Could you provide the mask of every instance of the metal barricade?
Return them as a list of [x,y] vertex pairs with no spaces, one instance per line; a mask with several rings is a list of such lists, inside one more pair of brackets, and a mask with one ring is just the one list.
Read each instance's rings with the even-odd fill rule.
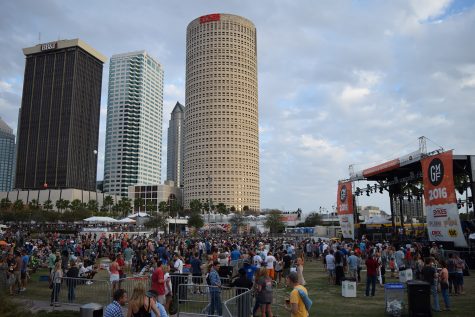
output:
[[121,288],[125,290],[129,296],[129,297],[132,296],[134,288],[140,283],[142,283],[145,289],[145,291],[149,290],[151,287],[151,278],[148,276],[138,276],[134,277],[129,277],[121,279],[117,282],[118,284],[117,288]]
[[252,295],[252,290],[247,290],[243,291],[241,288],[236,291],[236,296],[224,302],[223,307],[223,317],[249,317],[252,313],[252,304],[253,300]]
[[[180,284],[178,287],[178,316],[221,316],[226,309],[224,303],[229,302],[231,309],[227,309],[235,311],[231,299],[235,298],[237,293],[247,293],[249,290],[241,288],[231,288],[221,287],[219,292],[212,289],[218,289],[216,286],[189,284]],[[215,309],[213,313],[209,315],[212,301],[213,299],[215,302]],[[219,310],[221,310],[221,314],[219,314]],[[249,303],[253,301],[250,299]]]
[[73,278],[63,277],[62,281],[55,303],[66,303],[74,305],[81,305],[92,302],[98,303],[104,305],[111,303],[112,293],[112,288],[110,282],[107,280],[90,280],[82,278]]

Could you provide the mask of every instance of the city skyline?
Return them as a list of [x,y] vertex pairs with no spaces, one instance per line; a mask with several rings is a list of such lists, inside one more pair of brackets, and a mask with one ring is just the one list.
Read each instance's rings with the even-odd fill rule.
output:
[[[108,57],[119,52],[146,49],[160,60],[166,69],[164,88],[164,113],[170,113],[177,100],[184,103],[185,50],[184,31],[189,21],[198,16],[218,12],[227,12],[243,16],[254,22],[258,30],[259,72],[261,183],[261,208],[271,208],[317,210],[321,205],[330,210],[336,199],[336,180],[348,177],[348,166],[354,163],[356,171],[417,150],[419,136],[424,135],[434,142],[429,147],[455,148],[455,154],[474,154],[472,121],[474,112],[475,80],[474,7],[470,1],[404,1],[393,3],[366,1],[323,3],[308,1],[285,3],[274,1],[227,3],[184,1],[178,4],[143,2],[141,6],[101,2],[93,12],[84,3],[67,6],[59,2],[37,3],[31,0],[2,3],[0,16],[3,59],[0,63],[0,114],[11,127],[16,128],[24,65],[21,48],[37,44],[40,31],[42,43],[62,38],[82,38]],[[104,160],[105,120],[107,97],[107,71],[105,71],[102,89],[101,127],[99,153],[99,176]],[[362,202],[389,210],[389,202],[381,194]],[[122,14],[134,20],[134,24],[122,24]]]

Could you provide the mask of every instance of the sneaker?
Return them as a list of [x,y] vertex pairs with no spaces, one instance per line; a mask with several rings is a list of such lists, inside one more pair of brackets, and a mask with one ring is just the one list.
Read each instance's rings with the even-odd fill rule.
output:
[[90,285],[94,283],[91,281],[86,281],[86,285]]
[[26,291],[26,288],[22,288],[21,287],[20,292],[22,292]]

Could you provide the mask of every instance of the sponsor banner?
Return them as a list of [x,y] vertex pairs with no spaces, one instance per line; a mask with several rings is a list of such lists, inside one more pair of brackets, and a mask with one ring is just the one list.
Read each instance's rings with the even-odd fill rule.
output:
[[421,161],[422,167],[424,187],[424,202],[427,213],[427,222],[429,237],[430,241],[452,241],[456,247],[468,247],[464,237],[458,212],[453,175],[453,160],[452,151],[448,151],[443,153],[425,158]]
[[340,225],[342,229],[343,237],[346,238],[354,239],[354,232],[353,209],[352,181],[348,182],[341,182],[338,184],[337,203],[337,213],[340,221]]
[[352,214],[341,214],[343,215],[338,215],[342,233],[343,237],[349,239],[354,239],[354,219]]
[[220,14],[208,14],[210,15],[201,16],[200,19],[200,24],[216,21],[220,21]]
[[291,222],[298,221],[298,214],[282,214],[280,220],[283,222]]

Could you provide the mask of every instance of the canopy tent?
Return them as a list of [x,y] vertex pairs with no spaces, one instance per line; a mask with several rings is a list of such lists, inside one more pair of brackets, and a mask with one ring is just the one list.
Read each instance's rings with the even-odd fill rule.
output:
[[144,212],[138,212],[136,213],[135,213],[131,215],[128,216],[128,218],[146,217],[150,217],[150,215]]
[[469,239],[474,240],[475,240],[475,233],[473,233],[469,235]]
[[92,216],[94,217],[90,217],[83,220],[87,222],[96,222],[101,223],[99,222],[106,223],[115,223],[120,222],[114,218],[108,217]]
[[137,221],[133,219],[126,217],[128,218],[124,218],[118,221],[118,222],[123,223],[134,223]]
[[387,224],[391,223],[391,221],[380,216],[374,216],[376,217],[371,217],[364,222],[362,223],[365,224]]
[[264,215],[260,215],[256,217],[259,219],[264,219],[268,217]]

